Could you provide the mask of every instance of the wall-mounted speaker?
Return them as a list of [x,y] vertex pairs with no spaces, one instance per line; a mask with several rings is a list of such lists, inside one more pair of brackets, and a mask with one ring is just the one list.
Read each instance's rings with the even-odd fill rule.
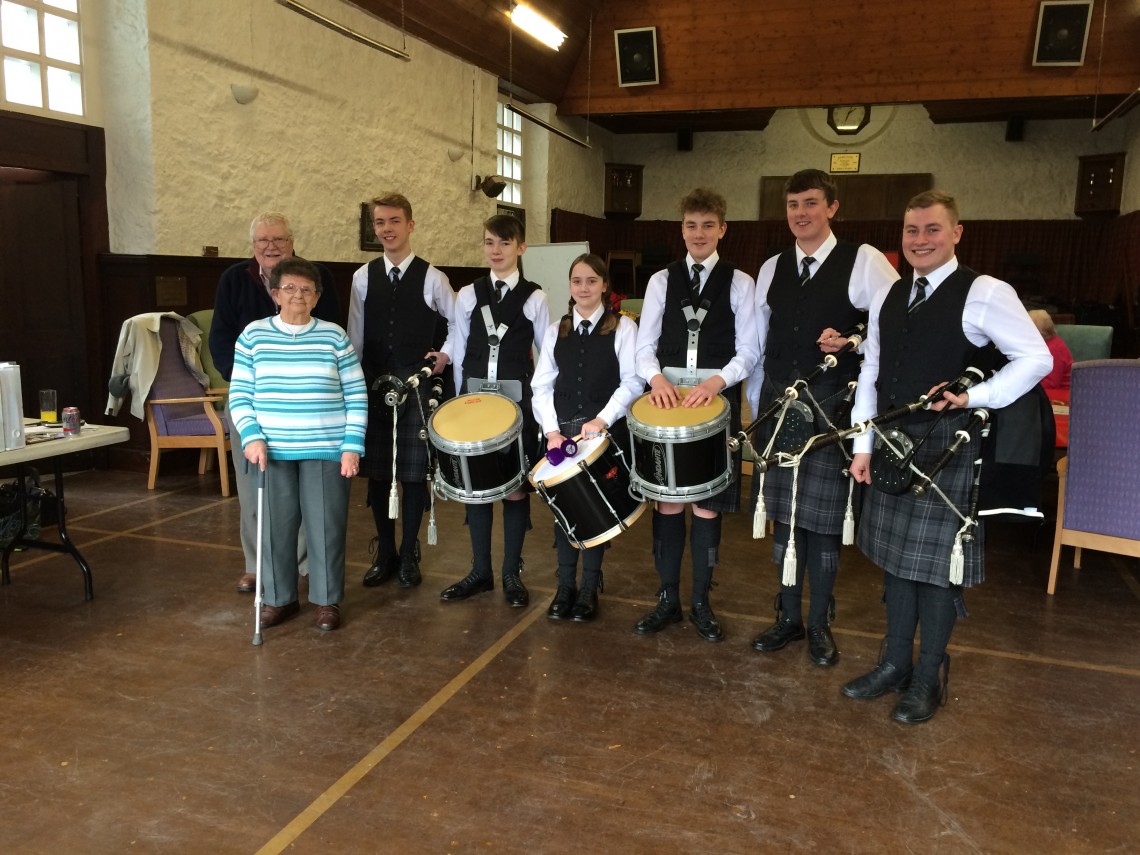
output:
[[1026,119],[1022,116],[1012,116],[1007,121],[1005,133],[1005,141],[1010,142],[1020,142],[1024,140],[1025,124]]
[[656,40],[656,27],[614,30],[619,87],[628,87],[660,84]]
[[691,128],[683,128],[677,131],[677,151],[688,152],[693,151],[693,132]]
[[1043,0],[1040,5],[1038,25],[1034,51],[1033,66],[1083,66],[1093,8],[1092,0],[1081,2],[1068,2],[1064,0]]

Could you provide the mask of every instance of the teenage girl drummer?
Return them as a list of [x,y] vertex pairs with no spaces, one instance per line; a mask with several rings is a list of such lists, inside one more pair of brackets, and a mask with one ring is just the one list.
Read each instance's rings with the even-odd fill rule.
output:
[[[566,439],[580,435],[587,441],[608,431],[618,447],[626,448],[624,418],[629,406],[644,388],[636,372],[635,359],[637,327],[633,321],[609,309],[610,285],[606,264],[596,254],[583,254],[572,262],[569,273],[571,297],[566,315],[551,325],[545,335],[532,384],[534,416],[545,435],[548,450],[560,448]],[[549,619],[589,621],[595,617],[605,543],[582,550],[582,585],[576,586],[578,553],[558,524],[554,529],[558,563],[556,594],[547,611]]]

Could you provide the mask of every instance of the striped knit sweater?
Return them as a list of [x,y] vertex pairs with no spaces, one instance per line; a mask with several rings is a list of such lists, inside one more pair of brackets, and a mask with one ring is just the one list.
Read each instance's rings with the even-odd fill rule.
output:
[[344,330],[332,323],[315,319],[302,331],[296,334],[284,328],[278,316],[252,322],[237,340],[230,391],[230,412],[243,448],[258,440],[266,441],[270,458],[280,460],[339,460],[343,452],[363,453],[367,414],[367,388],[359,360]]

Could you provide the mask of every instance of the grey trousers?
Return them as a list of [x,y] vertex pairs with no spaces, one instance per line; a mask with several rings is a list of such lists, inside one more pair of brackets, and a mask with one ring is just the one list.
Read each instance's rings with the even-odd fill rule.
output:
[[296,544],[299,532],[304,531],[309,549],[310,578],[308,600],[315,605],[330,605],[340,603],[344,596],[345,562],[348,505],[352,479],[341,477],[339,461],[308,460],[294,461],[270,460],[267,465],[264,501],[262,577],[265,603],[275,606],[283,606],[297,600]]
[[[243,549],[246,573],[252,574],[256,573],[256,496],[258,476],[258,469],[245,459],[236,430],[231,430],[231,452],[234,465],[240,510],[239,521],[240,536]],[[307,549],[304,530],[300,529],[297,541],[296,568],[301,575],[308,575]]]

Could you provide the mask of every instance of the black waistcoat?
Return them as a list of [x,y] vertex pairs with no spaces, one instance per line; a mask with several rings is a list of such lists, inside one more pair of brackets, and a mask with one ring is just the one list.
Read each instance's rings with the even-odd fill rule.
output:
[[427,351],[437,349],[435,339],[439,313],[427,306],[422,295],[429,264],[417,256],[401,278],[395,292],[385,271],[384,258],[378,258],[368,264],[368,285],[364,306],[363,351],[361,358],[363,368],[369,383],[378,375],[416,369]]
[[[866,320],[867,313],[852,306],[849,295],[849,284],[858,251],[857,245],[841,241],[837,243],[806,286],[800,286],[800,275],[796,268],[796,250],[790,249],[779,255],[767,299],[771,314],[765,345],[764,369],[766,378],[774,388],[781,390],[803,376],[820,363],[824,355],[816,342],[821,331],[831,327],[842,332]],[[843,387],[857,376],[859,359],[845,354],[834,369],[830,369],[813,384],[813,389],[829,390]]]
[[[620,382],[620,371],[616,348],[616,327],[606,334],[596,331],[584,337],[573,327],[565,338],[557,338],[553,351],[558,373],[554,388],[554,405],[560,423],[576,418],[594,419],[610,399]],[[599,328],[605,321],[609,314],[604,312],[599,323]]]
[[[721,368],[732,359],[736,352],[735,315],[731,307],[730,293],[734,267],[730,264],[719,260],[701,291],[701,304],[709,303],[707,314],[701,326],[698,342],[697,367],[702,368]],[[688,302],[691,294],[690,275],[683,262],[677,262],[667,267],[668,277],[660,335],[657,348],[658,362],[663,367],[685,367],[688,332],[682,304]]]
[[[520,278],[501,303],[496,303],[492,281],[484,275],[474,283],[476,305],[472,312],[467,347],[463,363],[463,377],[486,378],[489,348],[482,309],[483,305],[489,305],[495,326],[503,322],[509,327],[500,343],[497,378],[529,381],[533,372],[531,349],[534,339],[533,323],[523,314],[523,307],[532,293],[540,289],[538,285]],[[529,394],[527,384],[523,392]]]
[[970,287],[979,274],[960,265],[913,314],[907,312],[911,280],[901,279],[893,285],[881,308],[879,318],[880,354],[877,387],[878,413],[915,401],[937,383],[953,380],[968,366],[979,348],[967,339],[962,330],[963,311]]

